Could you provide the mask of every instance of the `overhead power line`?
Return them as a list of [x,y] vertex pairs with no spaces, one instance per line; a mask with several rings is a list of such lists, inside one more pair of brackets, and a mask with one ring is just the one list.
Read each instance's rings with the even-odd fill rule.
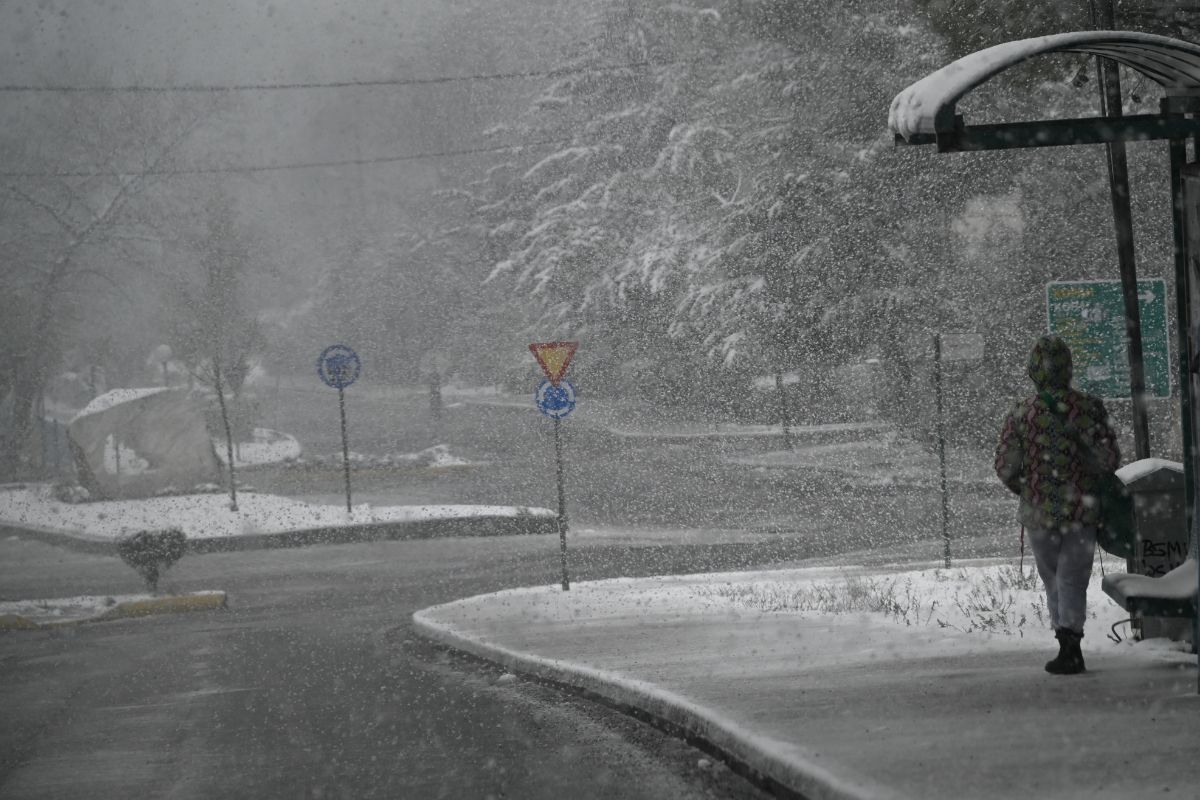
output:
[[531,70],[417,78],[372,79],[325,82],[266,83],[256,84],[204,84],[167,86],[161,85],[86,86],[52,85],[0,85],[0,92],[18,93],[214,93],[290,90],[429,85],[462,82],[564,77],[579,74],[612,72],[688,63],[680,60],[659,62],[647,61],[613,65],[565,67],[548,70]]
[[536,147],[569,145],[572,140],[543,140],[516,144],[496,146],[433,151],[390,156],[319,161],[289,162],[274,164],[171,168],[163,168],[140,171],[108,171],[100,170],[5,172],[0,172],[0,178],[68,178],[193,175],[237,173],[257,173],[317,168],[382,164],[424,159],[447,158]]

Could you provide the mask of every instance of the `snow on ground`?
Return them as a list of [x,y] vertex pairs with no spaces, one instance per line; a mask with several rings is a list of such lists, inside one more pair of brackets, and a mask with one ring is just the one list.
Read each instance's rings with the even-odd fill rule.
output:
[[[301,456],[302,448],[298,441],[292,436],[266,428],[254,428],[251,441],[235,444],[235,466],[245,467],[272,464],[295,460]],[[227,445],[223,439],[214,437],[213,442],[215,451],[222,464],[228,463]]]
[[105,471],[111,474],[131,476],[143,474],[149,470],[149,462],[143,458],[133,449],[116,439],[112,434],[106,438],[104,445],[103,460]]
[[450,395],[468,397],[495,397],[505,394],[504,390],[497,386],[471,386],[452,382],[443,385],[441,389],[443,396]]
[[[621,427],[611,427],[610,431],[615,435],[632,438],[685,438],[780,437],[784,434],[780,425],[747,424],[739,423],[659,424],[648,430],[638,430]],[[892,426],[882,423],[860,422],[856,423],[842,423],[806,426],[795,426],[790,429],[794,436],[802,436],[806,433],[849,432],[869,433],[890,430]]]
[[[881,437],[858,441],[811,445],[798,445],[792,449],[730,459],[731,463],[762,468],[807,468],[842,474],[871,484],[912,483],[937,483],[940,479],[938,457],[916,443],[901,438],[893,431]],[[953,483],[998,483],[993,470],[991,454],[984,451],[947,447],[947,479]]]
[[[1069,684],[1042,671],[1041,664],[1055,652],[1038,581],[1009,564],[971,560],[950,568],[814,568],[580,582],[563,591],[555,584],[482,595],[417,611],[412,619],[419,634],[499,663],[511,670],[567,683],[702,734],[714,746],[808,797],[872,798],[1049,797],[1138,797],[1195,784],[1194,775],[1162,770],[1161,763],[1188,763],[1187,738],[1162,736],[1195,720],[1195,659],[1186,644],[1162,640],[1109,642],[1104,634],[1124,614],[1091,583],[1084,652],[1093,672]],[[1120,762],[1112,772],[1086,785],[1046,748],[1061,740],[1077,744],[1071,758],[1091,757],[1088,766]]]
[[[645,616],[658,619],[708,617],[724,620],[743,618],[747,624],[760,615],[790,615],[801,618],[857,620],[864,624],[912,628],[942,637],[950,652],[966,638],[976,648],[1021,646],[1043,651],[1052,643],[1043,587],[1030,562],[1022,572],[1016,565],[971,561],[954,567],[907,570],[901,568],[826,567],[619,579],[573,583],[568,593],[555,586],[528,587],[465,599],[447,605],[469,608],[469,617],[485,630],[489,619],[523,619],[530,624],[578,622]],[[1099,561],[1089,587],[1086,637],[1092,648],[1110,645],[1105,640],[1115,623],[1123,646],[1132,646],[1127,625],[1119,625],[1129,616],[1101,591]],[[1181,662],[1192,657],[1184,644],[1159,639],[1136,643],[1136,650],[1155,658]],[[896,656],[929,657],[929,636],[912,637],[913,653],[892,653]]]
[[0,522],[59,530],[101,539],[113,539],[136,531],[179,527],[189,538],[198,539],[274,533],[375,523],[408,522],[486,517],[555,516],[550,509],[506,506],[459,505],[385,506],[377,508],[361,503],[348,514],[344,506],[315,504],[267,494],[246,493],[238,495],[238,512],[230,511],[228,495],[222,494],[183,495],[148,499],[69,504],[55,500],[48,487],[0,490]]
[[[397,453],[381,455],[364,454],[354,451],[349,451],[349,460],[352,467],[381,468],[402,466],[440,468],[467,466],[480,466],[486,463],[466,460],[452,454],[448,445],[438,444],[415,453]],[[290,463],[300,467],[335,465],[341,467],[343,457],[341,452],[327,455],[293,459]]]
[[443,467],[464,466],[471,465],[473,462],[451,455],[447,445],[437,445],[424,451],[420,455],[428,454],[427,456],[429,460],[428,466],[439,468]]
[[[455,393],[454,396],[464,398],[472,405],[485,406],[493,408],[503,408],[526,409],[536,411],[536,403],[532,389],[527,395],[522,395],[499,392],[494,393],[464,394]],[[463,402],[448,404],[443,408],[456,408],[463,407]]]
[[[0,602],[0,617],[8,615],[16,615],[37,624],[54,623],[92,619],[108,612],[120,604],[152,600],[163,596],[143,593],[127,595],[87,595],[64,598],[8,601]],[[190,593],[197,596],[202,595],[221,594],[215,590]]]
[[88,595],[66,598],[38,600],[23,600],[0,602],[0,616],[9,615],[17,615],[36,623],[89,618],[100,614],[122,602],[149,599],[154,596],[149,594],[100,596]]
[[[1039,647],[1044,647],[1046,632],[1050,627],[1043,586],[1031,562],[1022,570],[1012,565],[965,566],[879,574],[864,573],[822,578],[795,570],[699,588],[698,593],[720,599],[734,607],[758,612],[789,613],[810,616],[831,614],[866,613],[906,627],[936,628],[965,633],[985,633],[1023,638],[1032,633]],[[1100,586],[1101,576],[1098,568],[1089,587],[1089,623],[1094,631],[1106,631],[1128,616],[1104,595]]]
[[[377,400],[416,399],[425,400],[431,393],[428,385],[416,383],[410,384],[360,383],[351,390],[355,397]],[[471,385],[454,382],[448,382],[441,385],[441,394],[444,401],[447,397],[476,398],[486,401],[490,399],[512,397],[511,393],[495,385]],[[330,390],[318,381],[315,372],[312,376],[306,375],[299,379],[286,380],[282,388],[289,391],[313,391],[327,395]],[[263,383],[260,391],[268,391],[267,384]],[[532,389],[529,393],[529,405],[532,405]]]

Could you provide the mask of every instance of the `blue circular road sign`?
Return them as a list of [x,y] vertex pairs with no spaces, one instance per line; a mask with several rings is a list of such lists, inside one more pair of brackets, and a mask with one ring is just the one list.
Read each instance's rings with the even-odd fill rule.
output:
[[333,388],[343,389],[356,381],[361,372],[361,361],[355,352],[347,346],[338,344],[330,346],[323,350],[317,361],[318,374],[324,383]]
[[548,380],[543,380],[535,394],[535,401],[541,413],[555,419],[564,418],[574,410],[576,403],[576,394],[574,388],[568,381],[562,380],[556,386]]

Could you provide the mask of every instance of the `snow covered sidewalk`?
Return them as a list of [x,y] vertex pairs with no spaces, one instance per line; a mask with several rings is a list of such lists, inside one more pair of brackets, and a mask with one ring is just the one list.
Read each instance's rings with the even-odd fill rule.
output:
[[1010,566],[974,565],[962,568],[891,573],[856,569],[818,569],[615,580],[573,585],[569,593],[552,586],[513,590],[458,601],[418,612],[413,619],[420,634],[525,673],[584,689],[620,706],[636,708],[682,728],[715,750],[808,798],[1006,798],[1028,796],[1061,798],[1132,797],[1192,791],[1200,782],[1200,766],[1191,753],[1200,725],[1195,657],[1164,641],[1112,644],[1104,634],[1123,614],[1094,585],[1089,597],[1093,611],[1084,643],[1089,673],[1064,678],[1046,674],[1041,666],[1055,651],[1036,583]]
[[554,512],[543,508],[505,506],[445,505],[374,507],[360,503],[349,514],[343,506],[318,505],[279,496],[255,493],[238,494],[238,512],[230,511],[228,494],[194,494],[135,500],[65,503],[56,499],[47,485],[0,489],[0,526],[56,543],[81,545],[88,549],[109,549],[120,536],[140,531],[178,527],[186,534],[191,549],[201,551],[442,535],[483,535],[505,533],[554,533]]

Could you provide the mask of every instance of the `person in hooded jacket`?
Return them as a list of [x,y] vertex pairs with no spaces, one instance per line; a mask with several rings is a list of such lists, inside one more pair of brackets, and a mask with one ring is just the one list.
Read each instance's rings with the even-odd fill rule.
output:
[[1037,391],[1017,402],[1005,417],[995,458],[995,472],[1008,489],[1019,496],[1019,519],[1027,532],[1036,565],[1045,586],[1048,611],[1060,651],[1044,668],[1052,674],[1077,674],[1086,670],[1081,648],[1086,614],[1086,594],[1094,558],[1099,512],[1095,498],[1097,469],[1114,470],[1121,455],[1102,400],[1071,388],[1072,358],[1069,346],[1058,336],[1041,336],[1034,345],[1027,369]]

